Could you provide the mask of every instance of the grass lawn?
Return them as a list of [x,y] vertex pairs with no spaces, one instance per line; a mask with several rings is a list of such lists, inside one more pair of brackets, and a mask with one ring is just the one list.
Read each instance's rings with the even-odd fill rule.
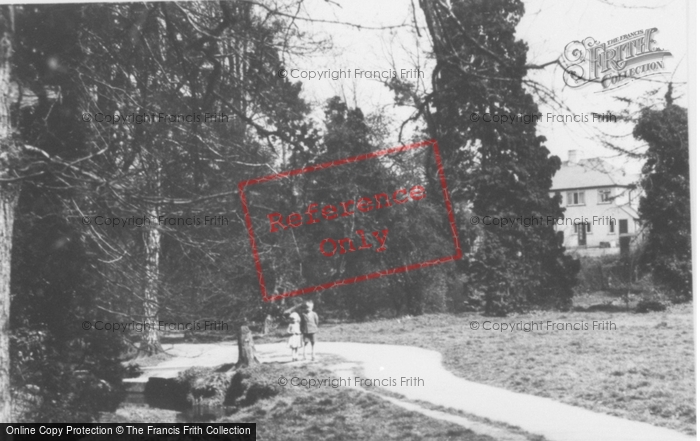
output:
[[[318,336],[320,351],[324,341],[375,343],[417,346],[438,351],[443,354],[445,367],[455,374],[468,380],[553,399],[595,411],[695,434],[695,385],[692,305],[673,306],[669,311],[640,314],[625,312],[540,312],[510,316],[506,318],[490,318],[475,314],[436,314],[400,319],[390,319],[361,323],[322,325]],[[505,332],[483,330],[483,321],[512,323],[529,322],[587,323],[590,330],[544,330]],[[592,330],[593,320],[614,322],[616,330]],[[473,331],[469,324],[473,321],[479,322],[481,328]]]
[[[279,394],[270,398],[261,399],[252,405],[238,409],[228,416],[218,418],[216,422],[257,422],[257,440],[290,440],[297,439],[320,440],[415,440],[496,441],[491,437],[477,434],[460,426],[405,410],[374,396],[357,391],[341,388],[336,389],[327,387],[311,389],[296,387],[277,388]],[[131,405],[125,405],[115,413],[104,414],[99,422],[178,422],[183,416],[176,411]],[[265,365],[261,381],[274,384],[281,375],[285,377],[326,378],[333,373],[313,365],[290,366],[279,364]]]

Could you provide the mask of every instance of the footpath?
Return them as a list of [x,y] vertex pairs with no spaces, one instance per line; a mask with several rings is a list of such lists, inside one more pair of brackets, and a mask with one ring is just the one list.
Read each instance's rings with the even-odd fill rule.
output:
[[[467,381],[452,374],[442,366],[442,356],[437,352],[409,346],[327,342],[317,344],[317,361],[340,377],[355,377],[358,369],[362,372],[362,377],[371,380],[387,380],[381,388],[409,400],[421,401],[461,411],[466,414],[517,427],[530,434],[543,436],[550,441],[691,441],[694,437],[672,430],[599,413],[540,397],[518,393],[495,387]],[[143,368],[144,376],[126,381],[133,383],[145,383],[149,377],[174,377],[180,371],[193,366],[215,366],[235,362],[237,351],[235,343],[218,344],[174,344],[168,352],[175,357],[159,365]],[[437,418],[453,422],[502,440],[525,439],[522,434],[518,435],[468,418],[424,408],[415,402],[407,402],[396,398],[381,396],[397,405]],[[288,362],[291,356],[285,343],[256,345],[256,351],[262,362]],[[327,366],[322,363],[325,354],[338,356],[348,362]]]

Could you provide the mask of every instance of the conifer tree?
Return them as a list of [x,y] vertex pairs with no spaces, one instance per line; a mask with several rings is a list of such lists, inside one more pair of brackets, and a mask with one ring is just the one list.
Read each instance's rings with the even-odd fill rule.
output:
[[536,134],[536,123],[516,119],[513,123],[499,124],[485,122],[480,117],[485,114],[514,116],[538,114],[538,107],[525,87],[527,44],[515,38],[515,28],[525,12],[520,0],[459,0],[448,3],[424,0],[421,4],[432,37],[436,67],[432,77],[434,91],[430,97],[435,113],[428,116],[443,153],[448,182],[458,207],[458,222],[464,236],[474,238],[468,269],[472,287],[476,288],[488,313],[500,314],[536,303],[567,305],[572,295],[574,269],[570,258],[566,257],[552,226],[544,223],[527,227],[520,223],[504,228],[482,225],[477,235],[465,215],[536,219],[563,216],[557,198],[548,196],[552,178],[561,162],[544,146],[545,138]]
[[647,159],[642,171],[642,186],[645,192],[640,202],[640,216],[649,231],[641,260],[652,270],[655,281],[673,290],[680,300],[692,300],[692,258],[691,235],[689,156],[687,110],[673,103],[671,97],[672,89],[669,85],[666,105],[662,110],[644,109],[633,131],[635,138],[643,140],[648,144]]

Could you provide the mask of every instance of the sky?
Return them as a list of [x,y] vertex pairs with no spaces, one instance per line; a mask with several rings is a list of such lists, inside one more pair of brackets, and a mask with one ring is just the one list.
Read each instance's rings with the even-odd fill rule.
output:
[[[592,84],[579,88],[565,86],[562,68],[554,66],[531,72],[529,77],[550,88],[569,109],[556,108],[540,102],[540,112],[561,115],[600,113],[619,114],[626,106],[617,98],[662,100],[668,79],[676,82],[674,95],[680,105],[687,106],[688,56],[687,4],[685,0],[534,0],[525,2],[525,14],[517,29],[517,36],[529,45],[528,62],[534,64],[549,62],[560,57],[568,43],[590,37],[602,42],[642,29],[657,28],[654,38],[657,47],[671,52],[672,56],[664,58],[666,75],[650,77],[650,81],[638,80],[625,87],[612,91],[602,91],[600,84]],[[300,31],[331,42],[326,49],[287,59],[286,65],[291,81],[302,81],[305,99],[319,105],[334,95],[340,95],[350,104],[362,108],[365,113],[380,112],[393,120],[394,141],[398,144],[398,125],[412,113],[410,109],[394,106],[392,93],[379,81],[371,79],[313,79],[291,78],[293,72],[298,78],[303,70],[351,70],[354,78],[355,69],[384,71],[421,68],[425,77],[414,80],[429,90],[433,63],[429,58],[430,46],[421,11],[416,0],[416,18],[421,28],[421,38],[413,33],[413,12],[410,0],[356,0],[336,3],[323,0],[306,0],[301,15],[317,19],[357,23],[367,27],[379,27],[406,24],[403,28],[372,30],[334,24],[299,22]],[[624,148],[637,148],[643,145],[631,137],[632,125],[621,123],[592,123],[587,123],[539,122],[537,131],[548,138],[546,144],[551,152],[565,160],[569,150],[578,150],[581,158],[602,157],[632,172],[639,172],[642,163],[624,158],[602,145],[600,138],[612,140]],[[658,88],[658,93],[648,98],[643,98]]]

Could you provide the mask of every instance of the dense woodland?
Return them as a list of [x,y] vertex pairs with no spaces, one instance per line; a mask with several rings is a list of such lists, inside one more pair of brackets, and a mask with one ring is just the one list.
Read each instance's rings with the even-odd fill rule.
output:
[[[224,321],[238,328],[279,316],[293,301],[262,302],[237,187],[242,180],[371,152],[397,144],[395,134],[386,133],[381,117],[335,98],[325,102],[323,123],[311,119],[312,106],[301,98],[301,85],[275,75],[287,54],[315,51],[320,43],[298,31],[286,4],[244,1],[2,6],[0,20],[0,420],[84,421],[120,402],[123,354],[160,352],[159,332],[84,332],[82,321],[157,323],[160,319],[171,322]],[[533,308],[568,308],[571,303],[577,268],[549,226],[481,230],[468,224],[471,214],[499,217],[562,216],[559,200],[547,194],[561,160],[551,155],[534,124],[474,125],[465,116],[472,112],[537,113],[538,107],[526,84],[528,46],[513,36],[525,9],[519,0],[441,2],[420,0],[436,61],[430,94],[399,80],[387,82],[399,103],[415,107],[413,141],[438,140],[464,255],[455,262],[336,288],[312,295],[328,315],[347,320],[363,320],[378,315],[474,310],[495,316]],[[413,155],[353,171],[356,194],[374,194],[410,180],[424,184],[432,202],[381,213],[393,228],[417,238],[404,244],[402,258],[350,254],[332,261],[315,254],[289,256],[291,235],[267,235],[261,241],[271,292],[285,292],[289,287],[317,283],[318,274],[357,274],[376,262],[391,267],[403,265],[415,254],[436,252],[451,246],[449,228],[437,213],[444,208],[435,164],[430,155]],[[331,202],[342,199],[350,178],[345,171],[316,180],[302,177],[293,183],[273,182],[255,198],[258,205],[285,206],[290,213],[308,201]],[[661,280],[681,281],[671,287],[690,298],[689,222],[678,227],[684,236],[648,259]],[[109,229],[81,222],[84,218],[186,217],[200,214],[227,217],[227,228],[186,228],[164,225]],[[84,115],[124,113],[227,114],[227,124],[107,124]],[[679,203],[657,208],[651,198],[641,209],[650,216],[662,209],[688,213],[687,136],[679,138],[676,148],[686,156],[668,166],[681,180],[664,184],[679,195]],[[662,119],[659,127],[641,124],[635,134],[663,153],[667,137]],[[664,175],[662,153],[647,168],[650,199]],[[378,230],[378,221],[360,220],[354,229]],[[674,124],[685,110],[668,102]],[[329,226],[338,237],[353,232],[339,224]],[[675,255],[673,269],[652,262],[667,261]],[[289,262],[304,261],[300,270]]]

